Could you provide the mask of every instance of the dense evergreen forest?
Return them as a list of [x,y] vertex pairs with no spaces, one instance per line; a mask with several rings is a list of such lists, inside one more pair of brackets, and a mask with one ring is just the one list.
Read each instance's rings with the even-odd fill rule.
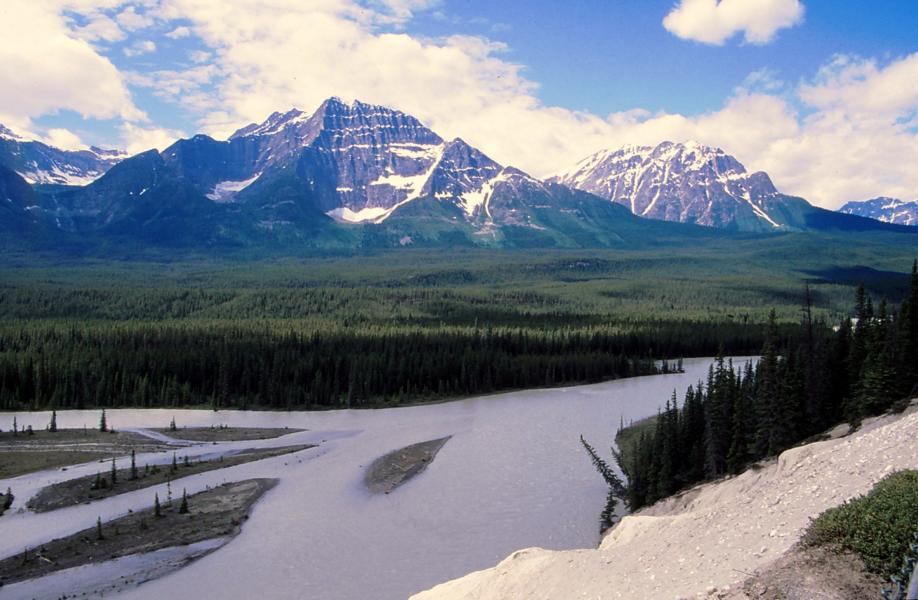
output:
[[[0,269],[0,409],[187,406],[288,408],[357,407],[420,401],[528,387],[588,382],[654,372],[654,360],[713,355],[720,349],[733,354],[756,354],[763,345],[769,306],[778,307],[777,327],[782,338],[793,335],[799,297],[787,292],[800,275],[785,262],[760,260],[753,254],[738,261],[735,241],[727,254],[718,248],[682,249],[677,257],[668,252],[418,252],[405,251],[389,255],[256,263],[116,263],[37,266],[37,261]],[[823,320],[841,317],[839,298],[848,290],[853,272],[807,264],[795,266],[812,274],[814,314]],[[876,283],[900,295],[906,285],[885,272],[875,271]]]
[[[861,285],[856,291],[854,319],[845,318],[834,328],[813,317],[808,293],[803,307],[801,325],[795,336],[781,336],[772,317],[768,322],[761,357],[754,368],[750,362],[740,369],[721,358],[711,367],[706,381],[688,388],[681,406],[677,405],[676,392],[656,418],[654,426],[641,432],[616,458],[628,479],[624,497],[633,511],[698,482],[740,472],[754,462],[776,454],[845,420],[856,425],[865,417],[882,413],[918,393],[918,262],[912,268],[910,293],[895,311],[882,299],[877,305]],[[599,470],[613,488],[618,486],[614,474]],[[609,509],[603,514],[603,525],[612,524]],[[596,462],[597,458],[591,447],[586,447]]]

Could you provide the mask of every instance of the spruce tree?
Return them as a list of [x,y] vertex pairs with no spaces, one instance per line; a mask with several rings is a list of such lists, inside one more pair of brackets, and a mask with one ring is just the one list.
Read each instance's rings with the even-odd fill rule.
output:
[[154,516],[156,517],[160,517],[162,516],[161,507],[158,495],[158,493],[155,493],[154,502]]
[[108,427],[105,409],[103,407],[101,414],[99,424],[99,432],[108,432]]
[[755,439],[755,456],[759,458],[771,455],[778,451],[780,442],[780,426],[777,420],[777,412],[779,404],[779,384],[777,342],[776,313],[772,308],[769,314],[765,338],[756,376],[757,387],[756,400],[756,413],[757,427]]
[[900,316],[900,325],[901,333],[899,337],[902,345],[902,361],[903,365],[902,374],[904,384],[902,390],[904,395],[913,396],[918,392],[918,259],[913,264],[911,276],[909,293]]
[[98,515],[96,526],[96,539],[100,541],[105,539],[103,534],[101,517]]
[[48,429],[49,432],[54,433],[58,431],[57,425],[56,410],[52,410],[51,418]]
[[113,487],[117,482],[117,472],[115,458],[112,458],[111,467],[111,483]]
[[749,456],[748,455],[749,444],[747,436],[746,423],[747,419],[746,412],[746,404],[742,394],[737,394],[734,399],[733,420],[731,436],[731,444],[727,456],[726,463],[727,473],[736,474],[747,464]]
[[189,512],[188,505],[187,496],[187,492],[185,488],[183,488],[183,493],[180,505],[179,512],[181,514],[186,514]]
[[130,479],[135,481],[138,477],[138,473],[136,463],[135,449],[132,448],[131,452],[131,456]]

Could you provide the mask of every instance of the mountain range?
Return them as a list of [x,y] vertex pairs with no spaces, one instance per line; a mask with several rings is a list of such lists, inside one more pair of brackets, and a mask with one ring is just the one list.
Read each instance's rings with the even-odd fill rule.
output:
[[4,231],[42,231],[41,239],[99,246],[121,243],[208,248],[260,245],[272,247],[339,248],[422,245],[545,246],[611,246],[674,238],[718,237],[718,229],[755,233],[804,230],[905,230],[900,226],[815,208],[802,199],[779,193],[765,173],[748,173],[740,163],[722,151],[693,143],[624,148],[593,155],[563,175],[543,181],[513,167],[501,165],[461,139],[445,140],[411,116],[386,107],[329,98],[312,115],[294,109],[241,128],[224,141],[201,135],[178,141],[162,152],[152,150],[127,158],[116,152],[94,149],[72,153],[18,137],[8,129],[0,129],[0,198],[6,200],[0,219]]
[[76,186],[86,185],[100,177],[111,167],[127,157],[127,153],[117,150],[105,150],[94,147],[84,150],[71,151],[59,149],[39,141],[26,139],[0,124],[0,164],[15,171],[30,184],[56,184]]
[[889,223],[911,226],[918,226],[918,201],[909,202],[898,199],[886,197],[880,197],[867,200],[848,202],[839,209],[840,212],[870,218]]

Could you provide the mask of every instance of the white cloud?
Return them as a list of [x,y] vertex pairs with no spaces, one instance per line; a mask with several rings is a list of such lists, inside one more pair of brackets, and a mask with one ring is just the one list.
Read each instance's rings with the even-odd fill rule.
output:
[[44,137],[43,141],[48,144],[55,147],[67,150],[79,150],[86,149],[88,146],[82,141],[78,135],[67,129],[61,128],[51,128]]
[[133,57],[154,52],[156,49],[156,44],[151,40],[140,40],[128,47],[123,48],[124,55],[128,57]]
[[191,34],[191,30],[186,26],[179,26],[167,33],[165,35],[171,39],[180,39],[189,37]]
[[162,151],[177,140],[186,136],[182,131],[158,128],[147,128],[128,123],[123,123],[120,128],[123,147],[131,155],[153,149]]
[[[427,1],[391,2],[375,10],[353,0],[234,0],[148,0],[143,14],[156,14],[164,31],[173,31],[179,22],[206,48],[188,68],[120,74],[84,42],[66,37],[107,66],[123,94],[104,94],[78,77],[55,89],[55,101],[38,110],[29,104],[13,105],[16,94],[0,94],[0,115],[13,115],[29,127],[28,117],[84,103],[83,114],[131,117],[124,82],[147,88],[197,118],[197,129],[220,137],[247,123],[292,106],[311,111],[331,95],[391,106],[414,115],[446,138],[461,137],[504,164],[511,164],[544,177],[598,150],[628,143],[656,144],[663,140],[696,140],[733,152],[751,170],[768,170],[781,191],[802,196],[822,206],[836,207],[845,201],[883,194],[911,199],[918,193],[918,135],[916,87],[910,82],[918,80],[918,53],[885,64],[853,57],[836,57],[810,80],[796,87],[782,84],[777,73],[764,68],[749,75],[722,106],[701,115],[654,114],[640,108],[604,116],[545,105],[538,100],[536,84],[524,76],[521,66],[506,59],[504,45],[480,37],[456,36],[440,39],[420,39],[393,29],[393,22],[406,23],[414,12],[437,5]],[[167,146],[183,132],[126,124],[120,128],[128,151]],[[747,22],[742,29],[750,41],[762,40],[775,33]],[[123,7],[121,0],[104,0],[108,11]],[[41,68],[56,64],[42,58],[34,63]],[[96,101],[106,108],[90,109]],[[6,72],[0,69],[0,85]]]
[[102,12],[91,12],[84,15],[86,21],[86,25],[74,25],[73,34],[79,38],[91,42],[115,42],[124,40],[127,36],[115,20]]
[[77,37],[56,10],[50,10],[45,2],[30,0],[4,0],[0,6],[0,20],[7,25],[0,39],[0,113],[17,115],[20,121],[63,110],[73,110],[85,117],[141,119],[145,116],[134,104],[119,72],[109,60],[101,55],[86,41]]
[[837,208],[845,202],[883,195],[909,199],[918,199],[918,170],[913,168],[918,159],[918,93],[910,82],[918,80],[918,52],[880,67],[876,62],[841,56],[821,70],[813,82],[804,82],[787,96],[749,92],[742,88],[720,109],[712,113],[690,117],[679,115],[615,115],[609,121],[615,125],[615,140],[636,143],[655,143],[663,139],[681,140],[692,139],[718,146],[735,155],[751,170],[764,170],[770,174],[781,191],[803,197],[820,206]]
[[124,9],[117,15],[116,20],[126,31],[137,31],[152,26],[155,22],[154,17],[148,13],[138,13],[135,6],[131,5]]
[[720,45],[741,31],[747,44],[765,44],[773,39],[778,30],[796,25],[803,20],[804,8],[799,0],[681,0],[663,20],[664,27],[678,37],[709,44]]

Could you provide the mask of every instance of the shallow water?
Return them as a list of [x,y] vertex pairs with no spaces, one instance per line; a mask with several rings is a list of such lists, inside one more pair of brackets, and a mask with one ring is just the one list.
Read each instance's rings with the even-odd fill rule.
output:
[[[685,360],[686,373],[641,377],[585,386],[515,392],[440,404],[367,411],[273,412],[138,410],[108,410],[108,422],[115,427],[166,427],[174,415],[179,426],[215,425],[305,428],[309,430],[270,440],[225,445],[225,449],[322,442],[318,448],[181,479],[172,484],[174,494],[186,487],[190,493],[224,481],[254,477],[277,477],[281,481],[255,507],[240,535],[225,547],[176,572],[120,595],[126,598],[239,598],[400,599],[449,579],[491,566],[518,548],[536,546],[554,549],[593,547],[598,541],[598,516],[605,499],[605,487],[579,443],[581,433],[609,459],[609,444],[619,424],[655,414],[676,388],[681,398],[686,387],[705,377],[711,359]],[[17,513],[1,518],[0,557],[20,552],[23,547],[94,525],[97,516],[107,519],[152,504],[153,492],[165,493],[162,486],[45,514]],[[389,495],[372,496],[362,485],[363,469],[379,456],[398,447],[452,435],[428,469]],[[48,472],[0,482],[18,494],[55,480],[95,471],[95,464],[66,473]],[[97,411],[58,412],[59,427],[77,427],[98,421]],[[16,413],[20,426],[45,427],[48,413]],[[178,449],[179,454],[197,455],[218,450],[211,444]],[[171,460],[171,453],[139,456],[137,460]],[[13,414],[0,412],[0,426],[7,428]],[[28,498],[18,496],[16,508]]]

